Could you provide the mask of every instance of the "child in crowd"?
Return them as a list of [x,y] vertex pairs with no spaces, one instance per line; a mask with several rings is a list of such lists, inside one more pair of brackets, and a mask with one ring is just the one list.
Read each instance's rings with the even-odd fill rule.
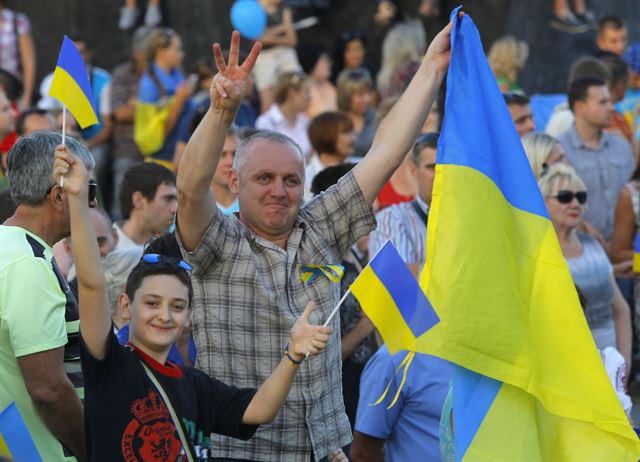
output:
[[128,278],[124,296],[119,299],[119,309],[130,325],[129,346],[119,345],[113,332],[105,278],[101,265],[95,234],[91,225],[88,200],[88,174],[82,163],[64,145],[56,149],[54,179],[60,182],[67,195],[71,222],[72,247],[76,260],[79,287],[81,332],[81,357],[85,383],[85,423],[88,458],[93,461],[134,460],[208,460],[208,437],[212,432],[249,440],[259,425],[273,420],[288,394],[299,366],[306,354],[315,355],[324,350],[331,332],[330,328],[309,325],[308,319],[314,305],[310,302],[291,330],[291,338],[275,371],[258,390],[242,389],[226,385],[193,368],[182,368],[166,360],[169,349],[190,321],[192,292],[189,272],[190,266],[176,258],[147,254],[133,270]]

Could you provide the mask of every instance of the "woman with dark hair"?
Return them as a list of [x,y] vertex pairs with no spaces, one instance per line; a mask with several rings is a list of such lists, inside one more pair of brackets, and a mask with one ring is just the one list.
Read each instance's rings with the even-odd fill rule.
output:
[[139,100],[137,105],[134,126],[134,136],[140,150],[143,155],[173,170],[176,145],[179,140],[186,140],[190,108],[189,99],[197,82],[186,81],[180,69],[184,56],[181,39],[173,29],[163,28],[150,33],[147,44],[147,60],[148,66],[140,81]]
[[353,123],[347,115],[339,112],[325,112],[312,119],[308,129],[309,139],[313,148],[314,152],[305,169],[305,200],[312,198],[311,185],[316,174],[328,167],[344,163],[348,157],[352,155],[354,150],[355,135],[353,131]]
[[306,112],[307,117],[312,118],[324,112],[337,110],[337,102],[336,104],[337,93],[335,85],[330,81],[331,73],[332,61],[325,48],[321,45],[314,43],[301,44],[297,49],[298,57],[301,65],[305,73],[309,76],[310,90],[310,102]]
[[351,70],[355,70],[364,66],[364,61],[366,53],[366,45],[367,43],[365,35],[359,30],[349,30],[340,34],[334,48],[332,80],[335,82],[342,71],[346,69]]

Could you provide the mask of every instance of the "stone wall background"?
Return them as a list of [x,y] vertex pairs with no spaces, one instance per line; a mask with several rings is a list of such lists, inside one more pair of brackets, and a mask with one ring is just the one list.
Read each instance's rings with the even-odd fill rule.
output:
[[[595,32],[573,35],[557,32],[547,26],[550,13],[551,0],[467,0],[465,10],[473,19],[479,28],[486,51],[494,40],[505,33],[511,33],[530,42],[531,55],[521,79],[522,86],[530,93],[563,91],[569,66],[575,58],[591,51]],[[32,22],[38,57],[38,78],[53,70],[63,34],[80,34],[86,37],[93,46],[96,65],[109,69],[127,59],[130,34],[118,29],[117,22],[122,0],[7,0],[7,6],[26,13]],[[229,12],[234,0],[163,0],[170,26],[177,30],[183,38],[186,52],[186,68],[199,57],[210,55],[210,45],[216,40],[227,46],[231,28]],[[369,36],[367,63],[374,71],[379,66],[381,45],[385,30],[374,24],[373,17],[376,7],[375,0],[333,0],[333,8],[321,13],[321,24],[299,32],[299,41],[317,41],[331,48],[336,38],[343,29],[361,28]],[[631,39],[640,38],[640,0],[587,0],[588,6],[600,17],[605,14],[615,14],[628,21]],[[442,18],[424,20],[429,39],[445,24],[449,11],[461,2],[443,0]],[[409,11],[415,11],[420,0],[398,0],[402,7]],[[243,42],[243,48],[248,50],[249,42]]]

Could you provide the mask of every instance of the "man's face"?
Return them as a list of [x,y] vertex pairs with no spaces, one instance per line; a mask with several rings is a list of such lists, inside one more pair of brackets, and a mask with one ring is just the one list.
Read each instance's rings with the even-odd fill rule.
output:
[[24,135],[27,135],[35,131],[42,130],[54,130],[54,125],[53,121],[50,116],[43,114],[34,113],[26,117],[24,121]]
[[160,235],[174,222],[177,206],[177,196],[176,185],[163,183],[157,189],[154,198],[150,201],[143,197],[142,200],[142,214],[147,230],[154,235]]
[[508,108],[517,131],[521,139],[526,134],[534,131],[535,129],[531,108],[529,104],[522,105],[510,104]]
[[227,136],[225,140],[220,158],[214,174],[213,181],[217,186],[224,187],[228,187],[228,178],[229,172],[232,166],[235,155],[237,143],[235,136]]
[[622,56],[628,44],[627,32],[625,28],[618,29],[610,27],[606,27],[596,39],[597,46],[604,51],[608,51],[617,55]]
[[288,237],[295,221],[303,198],[304,172],[304,164],[300,153],[292,146],[271,141],[258,141],[247,147],[239,172],[232,170],[229,176],[230,189],[238,195],[241,219],[260,236],[270,240],[275,240]]
[[614,112],[614,108],[612,104],[608,87],[604,85],[599,86],[592,86],[588,88],[587,95],[584,101],[577,101],[574,105],[576,120],[580,119],[585,122],[594,127],[601,129],[608,127],[612,123],[612,119]]
[[418,185],[418,192],[422,200],[424,200],[429,206],[431,203],[433,186],[435,174],[436,156],[437,152],[436,149],[428,148],[424,148],[421,152],[419,165],[416,165],[412,162],[411,164],[416,176]]
[[92,223],[96,236],[101,257],[104,257],[113,250],[117,242],[117,234],[104,217],[97,209],[93,208],[90,212]]
[[4,92],[0,90],[0,138],[3,138],[7,135],[15,130],[15,117],[9,101],[6,96]]

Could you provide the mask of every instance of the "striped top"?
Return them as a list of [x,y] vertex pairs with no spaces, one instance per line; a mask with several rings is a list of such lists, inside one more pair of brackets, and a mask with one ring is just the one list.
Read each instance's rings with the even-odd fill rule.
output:
[[[382,210],[376,215],[377,225],[376,230],[370,234],[369,249],[369,256],[374,256],[382,246],[386,240],[391,240],[400,255],[405,263],[424,263],[426,251],[426,225],[415,209],[412,201],[393,205]],[[427,216],[430,207],[417,195],[415,201]]]

